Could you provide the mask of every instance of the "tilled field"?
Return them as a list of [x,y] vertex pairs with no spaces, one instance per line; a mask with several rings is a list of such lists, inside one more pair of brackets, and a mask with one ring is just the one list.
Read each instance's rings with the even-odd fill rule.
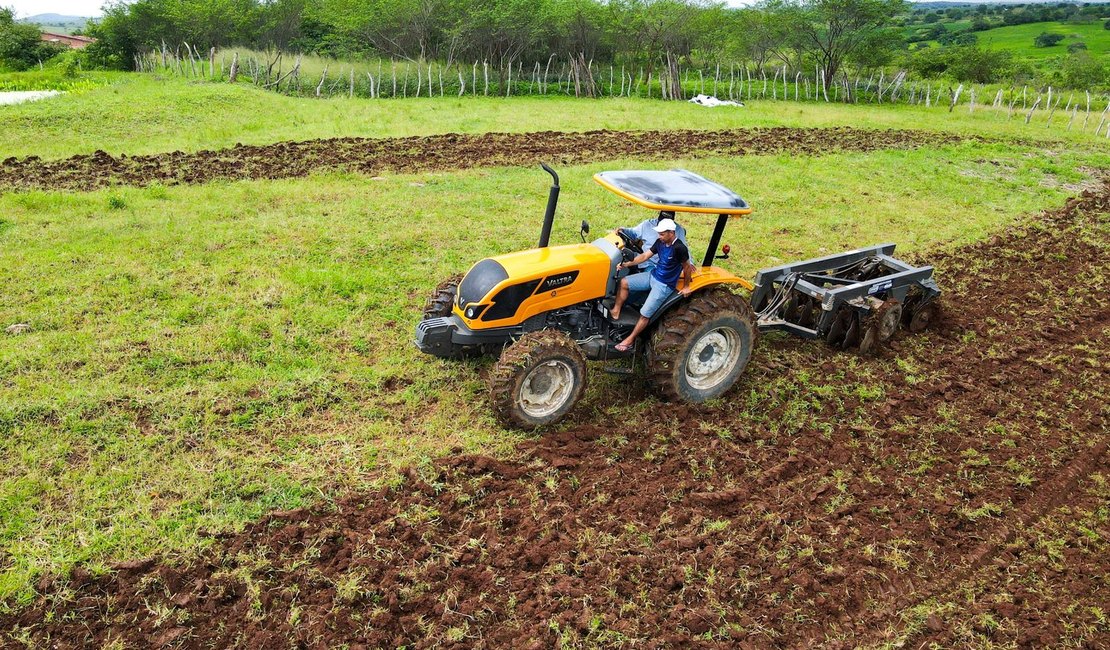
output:
[[202,557],[184,566],[152,559],[125,564],[99,578],[79,569],[69,578],[42,581],[38,603],[0,621],[1,634],[48,647],[102,647],[116,641],[127,647],[537,647],[636,643],[649,647],[856,647],[903,641],[912,648],[934,641],[946,646],[1105,647],[1110,641],[1110,466],[1108,417],[1110,306],[1104,287],[1110,268],[1110,180],[1100,188],[987,241],[931,260],[938,268],[948,311],[937,331],[896,341],[879,359],[864,359],[784,337],[764,339],[742,383],[720,404],[695,408],[663,404],[647,421],[580,421],[526,443],[516,463],[468,455],[447,456],[428,472],[409,471],[400,486],[315,509],[275,514],[237,534],[220,536]]
[[782,127],[711,131],[681,130],[628,132],[624,131],[459,134],[383,139],[349,138],[280,143],[191,153],[178,152],[137,156],[113,156],[101,151],[60,160],[45,161],[33,156],[23,159],[9,158],[0,163],[0,192],[20,190],[92,190],[115,185],[196,184],[219,180],[298,178],[319,171],[344,170],[373,174],[388,172],[401,173],[503,165],[528,165],[543,161],[567,165],[623,158],[652,159],[704,155],[742,155],[783,153],[812,154],[841,151],[865,152],[886,149],[944,145],[973,138],[919,130],[869,130],[844,127],[808,129]]

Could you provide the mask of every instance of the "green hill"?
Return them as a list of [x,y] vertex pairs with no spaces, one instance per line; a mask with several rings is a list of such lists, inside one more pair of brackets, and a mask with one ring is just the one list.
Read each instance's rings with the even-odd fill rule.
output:
[[[1010,50],[1018,57],[1036,60],[1040,60],[1066,54],[1068,45],[1078,42],[1086,43],[1088,52],[1093,56],[1110,56],[1110,30],[1105,29],[1101,21],[1088,23],[1070,23],[1050,22],[1034,23],[996,28],[978,33],[978,43],[985,48],[997,50]],[[1055,46],[1042,48],[1034,46],[1034,39],[1040,34],[1045,32],[1064,35],[1065,39]]]

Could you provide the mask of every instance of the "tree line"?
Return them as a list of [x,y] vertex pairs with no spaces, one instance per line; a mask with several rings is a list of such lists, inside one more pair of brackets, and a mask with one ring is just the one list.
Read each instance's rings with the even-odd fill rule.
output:
[[546,61],[550,56],[572,54],[597,63],[662,67],[670,58],[691,61],[750,61],[754,64],[818,65],[830,79],[845,65],[871,65],[877,51],[897,47],[898,39],[889,19],[907,8],[903,0],[772,0],[753,8],[735,8],[702,0],[139,0],[109,6],[104,17],[88,31],[100,41],[89,51],[97,64],[129,69],[136,54],[188,42],[202,50],[237,45],[253,48],[312,53],[341,58],[376,56],[414,61],[485,62],[502,72],[514,61]]
[[[785,67],[793,75],[806,70],[831,82],[843,71],[865,76],[882,68],[907,70],[923,78],[948,77],[959,82],[986,83],[1040,83],[1099,89],[1110,85],[1110,69],[1100,58],[1078,53],[1037,69],[1004,51],[979,48],[972,30],[1042,18],[1089,20],[1110,14],[1110,4],[1076,4],[958,7],[939,10],[912,8],[902,0],[765,0],[753,6],[732,8],[709,0],[135,0],[108,5],[104,16],[86,30],[99,41],[82,54],[86,67],[133,69],[142,55],[168,48],[179,53],[185,44],[199,53],[238,45],[257,50],[315,54],[340,59],[382,58],[403,61],[489,67],[498,81],[504,83],[514,67],[541,65],[551,60],[578,60],[580,67],[621,65],[658,74],[678,65],[712,71],[716,66],[736,64],[769,71]],[[949,30],[938,21],[972,20],[969,28]],[[920,42],[924,28],[939,39],[939,47]]]

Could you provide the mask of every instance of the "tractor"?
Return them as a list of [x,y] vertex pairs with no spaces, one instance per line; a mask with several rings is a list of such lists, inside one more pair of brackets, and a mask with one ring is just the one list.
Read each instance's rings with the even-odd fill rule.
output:
[[[734,192],[695,173],[679,169],[664,171],[606,171],[594,175],[595,182],[626,200],[652,210],[716,217],[708,245],[686,297],[675,291],[653,315],[647,328],[631,350],[621,352],[614,347],[632,331],[640,316],[634,294],[616,320],[608,312],[623,276],[644,270],[618,267],[642,253],[642,243],[621,230],[587,242],[589,223],[581,222],[581,244],[548,246],[560,189],[557,172],[542,164],[553,180],[537,247],[479,260],[465,275],[440,282],[428,300],[414,340],[422,352],[446,359],[486,354],[499,354],[489,380],[490,402],[498,421],[509,427],[535,429],[555,423],[568,414],[586,390],[587,360],[642,359],[648,380],[662,399],[699,403],[722,396],[734,385],[749,361],[758,330],[781,330],[847,347],[867,341],[873,348],[893,335],[903,317],[902,301],[914,303],[905,316],[919,326],[933,317],[932,304],[939,292],[931,281],[931,267],[916,269],[891,258],[892,244],[760,271],[754,284],[713,264],[718,259],[728,259],[729,247],[720,244],[729,220],[752,213],[746,201]],[[758,300],[759,313],[734,288],[743,288]],[[631,374],[633,365],[609,370]]]

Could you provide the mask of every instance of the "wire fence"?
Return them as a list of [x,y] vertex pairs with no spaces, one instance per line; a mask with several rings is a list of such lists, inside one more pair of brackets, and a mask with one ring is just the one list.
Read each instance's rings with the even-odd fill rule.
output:
[[1022,119],[1026,125],[1042,123],[1051,127],[1059,113],[1067,131],[1094,129],[1093,135],[1110,138],[1110,96],[1105,94],[1026,85],[949,84],[941,80],[911,79],[905,69],[888,76],[884,69],[866,75],[841,72],[827,79],[822,69],[794,70],[786,66],[764,67],[733,63],[718,63],[705,67],[682,67],[675,56],[656,66],[600,65],[580,54],[548,57],[544,62],[509,61],[506,65],[493,65],[488,61],[442,63],[433,61],[377,60],[356,64],[282,53],[259,53],[238,50],[202,52],[188,43],[172,49],[167,46],[135,57],[135,70],[215,81],[248,82],[265,89],[294,96],[393,99],[414,97],[567,96],[582,98],[627,97],[681,101],[700,94],[738,102],[761,100],[858,104],[916,105],[951,112],[958,110],[974,111],[988,108],[1006,112],[1006,119]]

